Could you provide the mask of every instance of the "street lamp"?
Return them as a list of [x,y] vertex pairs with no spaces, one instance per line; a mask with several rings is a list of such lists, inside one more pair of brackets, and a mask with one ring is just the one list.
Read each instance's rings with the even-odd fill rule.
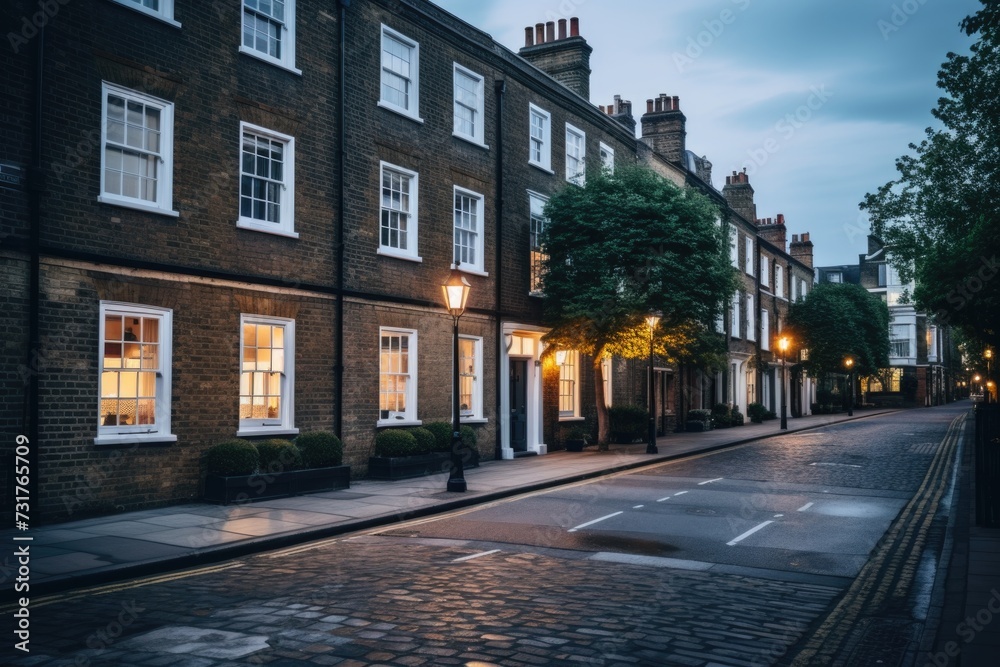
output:
[[447,484],[447,491],[464,492],[467,488],[463,467],[461,434],[460,426],[459,371],[459,319],[464,312],[471,286],[457,266],[452,270],[449,279],[442,287],[446,307],[453,319],[453,398],[451,461],[450,475]]
[[790,339],[786,336],[781,336],[778,341],[778,347],[780,352],[781,368],[781,400],[780,429],[787,430],[786,402],[785,389],[785,356],[790,345]]
[[654,454],[658,453],[656,442],[656,428],[655,405],[654,362],[654,331],[660,319],[660,315],[656,313],[651,313],[644,318],[649,328],[649,382],[648,386],[649,392],[648,396],[649,402],[649,419],[648,442],[646,452],[648,454]]
[[990,403],[992,402],[989,388],[992,387],[991,374],[991,362],[993,355],[992,349],[989,348],[985,349],[983,354],[987,364],[987,371],[986,376],[988,389],[984,401],[986,403]]
[[853,371],[854,359],[851,357],[847,357],[844,363],[848,370],[848,388],[847,393],[848,407],[847,416],[853,416],[853,394],[854,390],[853,377]]

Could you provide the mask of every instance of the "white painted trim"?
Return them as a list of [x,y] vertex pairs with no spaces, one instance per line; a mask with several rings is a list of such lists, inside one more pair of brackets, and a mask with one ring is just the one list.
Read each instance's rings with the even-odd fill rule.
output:
[[[280,414],[276,420],[252,419],[238,419],[238,432],[252,435],[285,434],[298,431],[294,426],[295,362],[295,319],[265,316],[253,314],[240,313],[239,356],[237,367],[237,378],[242,378],[243,342],[243,328],[245,324],[257,324],[284,327],[284,369],[282,373],[282,388]],[[255,423],[275,420],[274,424]]]

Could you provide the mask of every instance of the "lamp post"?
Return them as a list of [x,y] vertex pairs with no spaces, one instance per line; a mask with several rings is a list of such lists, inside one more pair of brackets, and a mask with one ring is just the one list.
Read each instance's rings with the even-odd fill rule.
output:
[[471,286],[456,266],[452,270],[449,279],[442,287],[446,307],[453,318],[453,397],[451,460],[450,474],[447,484],[447,491],[462,492],[468,490],[464,475],[462,454],[463,450],[460,427],[459,370],[459,319],[464,312]]
[[785,378],[786,374],[785,367],[785,356],[790,344],[790,339],[786,336],[781,336],[778,341],[778,347],[780,352],[781,364],[781,382],[780,429],[787,430],[786,402],[785,389]]
[[853,395],[854,391],[853,376],[853,371],[854,359],[851,357],[847,357],[844,363],[848,370],[848,387],[847,394],[848,408],[847,412],[848,416],[853,416]]
[[660,319],[659,313],[651,313],[644,318],[649,328],[649,381],[648,385],[649,419],[648,442],[646,452],[648,454],[654,454],[658,453],[656,442],[655,392],[654,375],[654,331]]

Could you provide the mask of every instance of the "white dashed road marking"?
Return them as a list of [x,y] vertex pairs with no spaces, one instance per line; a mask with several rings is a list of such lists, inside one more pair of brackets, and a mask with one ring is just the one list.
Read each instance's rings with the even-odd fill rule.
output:
[[768,520],[747,531],[729,542],[727,542],[727,546],[732,546],[760,530],[773,522],[772,520]]
[[624,512],[619,511],[614,513],[607,515],[579,525],[575,527],[568,530],[568,532],[575,532],[580,529],[597,523],[621,514]]

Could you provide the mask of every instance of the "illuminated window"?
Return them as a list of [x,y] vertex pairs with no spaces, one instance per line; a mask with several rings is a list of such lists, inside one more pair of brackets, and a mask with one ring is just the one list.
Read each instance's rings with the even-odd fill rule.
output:
[[417,334],[416,330],[380,328],[380,354],[379,425],[389,425],[407,422],[411,423],[416,422],[416,352]]
[[543,293],[544,264],[548,257],[542,250],[541,241],[546,222],[543,211],[547,199],[533,193],[529,193],[530,213],[529,245],[530,263],[530,279],[529,292],[537,295]]
[[459,340],[459,378],[460,382],[459,393],[460,403],[459,407],[461,418],[478,419],[483,418],[482,403],[482,338],[461,336]]
[[172,310],[108,302],[102,302],[100,308],[101,367],[100,371],[97,444],[151,441],[176,441],[176,436],[170,434],[170,410],[171,332]]
[[239,410],[240,424],[240,434],[266,433],[276,430],[286,431],[293,427],[293,384],[294,320],[241,315],[241,365]]
[[559,392],[559,412],[560,418],[571,418],[580,416],[580,394],[579,390],[580,370],[579,366],[580,358],[578,351],[567,351],[564,362],[560,367]]

